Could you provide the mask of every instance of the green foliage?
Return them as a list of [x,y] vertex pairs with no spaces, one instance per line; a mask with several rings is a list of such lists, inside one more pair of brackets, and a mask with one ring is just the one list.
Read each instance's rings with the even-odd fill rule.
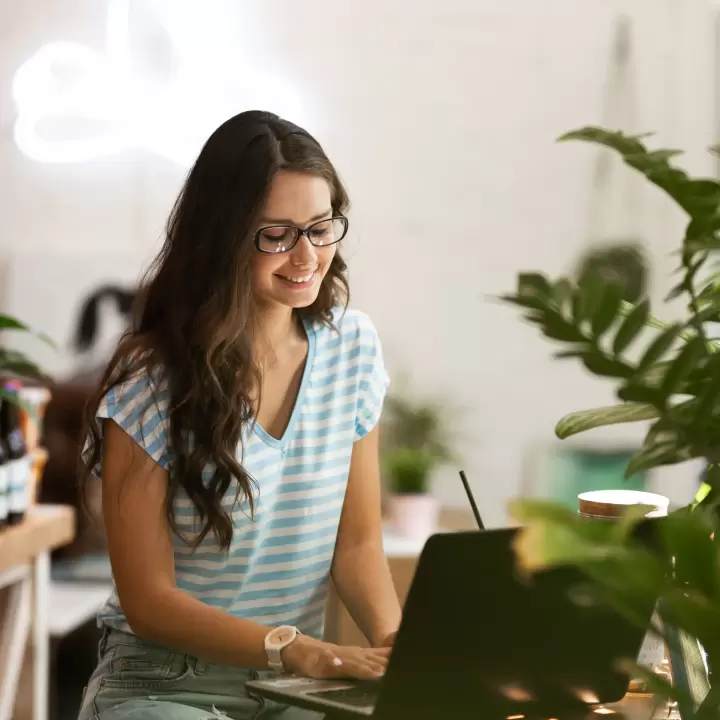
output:
[[[637,507],[618,523],[589,522],[578,517],[577,513],[545,501],[523,501],[513,504],[512,513],[525,526],[515,543],[515,553],[520,571],[531,573],[569,564],[580,565],[592,581],[591,586],[583,588],[583,599],[609,602],[631,621],[644,623],[657,598],[661,624],[651,627],[672,649],[679,638],[670,628],[680,628],[701,643],[710,658],[720,656],[720,524],[714,508],[702,507],[690,513],[687,509],[672,514],[659,525],[659,548],[652,551],[631,534],[647,508]],[[678,703],[683,720],[718,718],[720,707],[715,693],[711,693],[698,709],[683,691],[637,665],[634,658],[627,658],[624,663],[628,672],[644,679],[655,693]]]
[[580,260],[578,271],[578,284],[583,285],[589,276],[597,274],[606,280],[620,285],[622,300],[634,303],[639,301],[646,295],[647,275],[646,259],[641,245],[633,239],[628,239],[610,244],[594,246],[587,251]]
[[[582,522],[575,513],[545,503],[523,502],[514,507],[515,516],[526,525],[515,548],[522,567],[531,572],[549,566],[568,563],[583,566],[619,611],[636,618],[636,609],[656,597],[664,629],[679,629],[702,643],[711,667],[720,668],[720,344],[711,336],[709,323],[720,323],[720,274],[707,272],[708,261],[720,248],[720,183],[712,179],[692,178],[671,163],[678,151],[648,149],[642,136],[631,136],[590,126],[561,137],[593,143],[617,152],[624,162],[669,196],[689,216],[679,253],[681,279],[667,299],[685,298],[686,314],[683,320],[668,324],[653,316],[648,299],[624,303],[620,285],[604,273],[585,273],[576,284],[564,278],[553,280],[540,273],[521,273],[515,293],[502,298],[520,308],[524,318],[561,347],[555,357],[577,359],[593,374],[610,379],[616,386],[619,405],[571,413],[557,424],[556,433],[561,439],[590,429],[624,422],[651,421],[642,447],[627,464],[626,475],[695,458],[706,459],[705,481],[692,506],[673,512],[663,528],[662,553],[652,554],[632,541],[629,530],[642,512],[635,511],[621,523]],[[663,680],[635,667],[659,694],[677,700],[684,720],[714,718],[720,715],[720,685],[714,686],[700,708]]]
[[436,462],[430,454],[419,449],[397,448],[388,451],[383,457],[383,466],[392,483],[392,491],[397,494],[420,494],[428,492],[431,472]]
[[669,162],[678,151],[648,149],[640,137],[589,127],[566,135],[561,140],[586,140],[617,151],[628,164],[669,195],[690,216],[680,254],[682,279],[670,296],[686,296],[688,312],[685,321],[669,325],[652,316],[649,300],[642,299],[634,305],[622,300],[622,287],[601,273],[585,273],[577,285],[565,278],[552,280],[540,273],[520,273],[516,292],[502,299],[521,308],[526,320],[535,325],[547,337],[564,345],[555,357],[578,359],[591,373],[615,380],[620,404],[614,408],[602,408],[574,413],[559,422],[555,432],[562,438],[597,427],[616,423],[653,420],[643,447],[629,465],[627,474],[702,456],[714,463],[720,460],[720,359],[719,344],[708,336],[706,323],[720,321],[720,276],[703,277],[703,269],[711,253],[720,250],[720,183],[713,180],[692,178]]
[[450,460],[452,456],[446,436],[446,425],[441,408],[435,405],[414,403],[404,395],[391,395],[386,399],[382,420],[382,466],[393,492],[419,494],[428,492],[432,470],[440,463]]
[[[15,378],[45,382],[49,380],[45,372],[35,363],[28,358],[24,353],[0,347],[0,377],[7,378]],[[53,342],[45,335],[34,331],[24,323],[9,315],[0,314],[0,331],[15,331],[31,333],[50,346],[55,347]],[[0,397],[21,406],[26,410],[31,410],[23,405],[15,393],[8,393],[0,387]]]

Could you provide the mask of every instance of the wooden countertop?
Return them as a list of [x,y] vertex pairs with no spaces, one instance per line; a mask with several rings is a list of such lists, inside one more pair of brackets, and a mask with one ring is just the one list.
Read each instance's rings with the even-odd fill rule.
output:
[[31,562],[35,556],[42,552],[51,550],[71,542],[75,534],[75,512],[72,507],[59,505],[39,505],[32,508],[23,523],[0,531],[0,574],[19,565]]

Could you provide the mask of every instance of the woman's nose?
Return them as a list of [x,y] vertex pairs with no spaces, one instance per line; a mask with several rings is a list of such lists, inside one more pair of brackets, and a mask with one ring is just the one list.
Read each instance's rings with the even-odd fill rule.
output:
[[308,266],[313,266],[316,264],[317,256],[316,249],[309,240],[307,236],[303,234],[299,238],[295,246],[291,251],[292,255],[291,260],[293,264],[299,267]]

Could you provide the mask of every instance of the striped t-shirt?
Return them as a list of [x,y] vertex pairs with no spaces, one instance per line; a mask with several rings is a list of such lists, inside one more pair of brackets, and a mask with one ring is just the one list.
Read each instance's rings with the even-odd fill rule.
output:
[[[174,535],[174,556],[177,587],[198,599],[240,617],[273,626],[290,623],[306,634],[321,638],[329,577],[354,442],[365,436],[378,423],[388,383],[377,332],[369,318],[361,312],[350,310],[335,313],[335,329],[307,322],[308,353],[297,400],[282,439],[273,438],[257,424],[245,430],[242,464],[257,484],[255,512],[251,519],[246,501],[235,502],[236,486],[232,483],[222,503],[234,521],[234,533],[229,552],[222,551],[212,531],[193,552],[183,539]],[[113,418],[161,467],[168,468],[172,453],[168,450],[168,389],[162,380],[145,373],[109,391],[98,411],[98,418]],[[192,539],[198,529],[193,505],[181,489],[175,504],[175,516],[181,534]],[[130,631],[115,590],[99,614],[99,625]],[[208,480],[212,475],[211,465],[204,470]]]

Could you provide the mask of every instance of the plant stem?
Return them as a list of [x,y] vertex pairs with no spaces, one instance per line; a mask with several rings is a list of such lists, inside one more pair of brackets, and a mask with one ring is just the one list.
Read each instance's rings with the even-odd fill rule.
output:
[[[645,324],[649,327],[660,330],[666,330],[670,328],[670,324],[659,319],[653,316],[649,316]],[[628,301],[622,301],[619,313],[622,317],[627,317],[636,306]],[[720,350],[720,338],[706,338],[706,344],[710,352],[715,352]],[[677,335],[681,340],[688,342],[696,336],[694,327],[692,331],[682,331]]]
[[689,297],[688,307],[691,312],[691,316],[689,322],[710,352],[714,352],[706,333],[703,322],[697,318],[701,310],[694,284],[694,280],[697,273],[704,264],[707,259],[707,254],[698,262],[693,265],[693,253],[683,249],[682,258],[682,264],[686,271],[684,279],[682,283]]

